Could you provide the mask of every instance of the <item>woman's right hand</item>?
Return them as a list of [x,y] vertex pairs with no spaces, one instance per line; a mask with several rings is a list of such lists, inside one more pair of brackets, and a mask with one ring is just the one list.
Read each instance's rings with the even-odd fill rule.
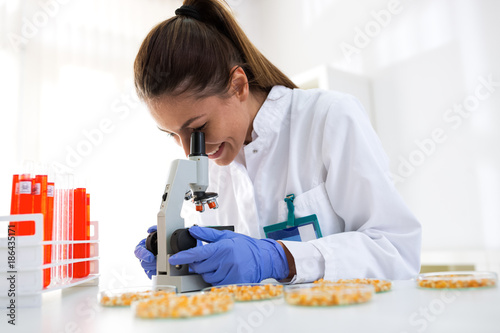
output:
[[[150,280],[154,274],[155,276],[157,267],[156,262],[156,257],[153,253],[146,249],[145,242],[146,244],[146,239],[142,239],[136,247],[134,253],[136,257],[140,260],[140,263]],[[148,234],[153,232],[157,230],[157,225],[153,225],[147,230]]]

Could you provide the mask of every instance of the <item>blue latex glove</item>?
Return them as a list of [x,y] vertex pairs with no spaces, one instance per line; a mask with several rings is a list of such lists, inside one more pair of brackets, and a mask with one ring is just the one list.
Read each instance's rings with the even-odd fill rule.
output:
[[189,264],[190,268],[196,273],[201,275],[206,282],[215,285],[241,283],[256,283],[268,278],[274,278],[278,280],[285,279],[289,273],[289,267],[283,247],[273,239],[257,239],[226,230],[222,231],[216,229],[194,226],[189,229],[190,234],[195,238],[210,243],[205,245],[182,251],[170,257],[169,262],[173,265]]
[[[136,257],[140,260],[141,265],[145,271],[150,280],[154,274],[155,276],[157,267],[156,262],[156,257],[153,253],[146,249],[145,245],[146,239],[142,239],[136,247],[134,253]],[[157,230],[157,225],[153,225],[147,230],[148,234],[153,232]]]

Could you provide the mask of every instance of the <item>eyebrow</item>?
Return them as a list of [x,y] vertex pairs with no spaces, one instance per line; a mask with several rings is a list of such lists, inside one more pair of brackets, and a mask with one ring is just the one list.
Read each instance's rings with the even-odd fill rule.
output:
[[180,129],[181,131],[188,127],[191,123],[198,119],[202,117],[204,115],[200,115],[195,117],[194,117],[188,120],[182,125]]
[[[198,119],[204,116],[205,115],[200,115],[189,119],[181,126],[180,131],[184,130],[186,128],[192,124],[190,123],[192,123]],[[157,126],[159,130],[160,130],[167,133],[172,133],[163,129],[158,126]]]

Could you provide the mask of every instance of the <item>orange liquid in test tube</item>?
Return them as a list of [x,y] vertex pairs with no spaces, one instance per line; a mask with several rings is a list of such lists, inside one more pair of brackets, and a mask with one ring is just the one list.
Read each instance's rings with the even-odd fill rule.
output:
[[[90,240],[90,194],[86,192],[86,233],[85,238],[86,240]],[[86,258],[90,258],[90,244],[86,244],[85,247],[85,252]],[[86,261],[85,264],[87,275],[90,273],[90,261]]]
[[[75,188],[74,191],[74,225],[73,229],[74,233],[74,241],[81,241],[86,240],[87,230],[86,226],[87,218],[87,197],[85,188]],[[73,276],[75,278],[81,278],[86,276],[90,273],[88,272],[86,262],[80,262],[74,263]],[[77,259],[86,258],[86,248],[88,244],[74,244],[74,258]]]
[[[52,239],[53,228],[54,204],[54,198],[55,188],[53,182],[47,182],[46,208],[46,219],[44,219],[44,234],[43,241],[51,241]],[[51,264],[52,249],[52,245],[44,245],[44,264]],[[45,289],[50,283],[51,281],[51,268],[47,268],[43,270],[43,284]]]
[[11,198],[11,209],[10,213],[11,215],[15,214],[18,214],[19,194],[19,188],[18,190],[19,184],[19,175],[13,175],[12,191]]
[[[19,194],[19,175],[13,175],[12,189],[11,200],[11,205],[10,214],[13,215],[18,214]],[[15,222],[10,222],[10,223],[9,227],[13,227],[14,234],[17,228],[17,223]]]
[[[32,190],[34,182],[31,178],[31,174],[23,174],[19,177],[18,196],[18,214],[29,214],[33,213],[33,199]],[[15,225],[15,232],[16,236],[33,235],[35,230],[34,221],[27,221],[23,222],[12,223]]]
[[33,213],[42,213],[44,218],[44,224],[46,219],[47,207],[47,175],[37,175],[35,178],[35,184],[33,188],[33,207],[34,205]]

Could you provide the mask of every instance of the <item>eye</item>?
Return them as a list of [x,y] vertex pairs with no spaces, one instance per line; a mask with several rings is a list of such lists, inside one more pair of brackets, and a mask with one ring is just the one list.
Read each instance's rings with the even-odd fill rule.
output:
[[163,132],[167,135],[168,138],[172,138],[177,134],[171,133],[173,132],[168,132],[164,130],[160,130]]
[[171,138],[175,136],[175,134],[171,132],[169,132],[159,127],[157,127],[159,130],[165,133],[166,133],[167,137]]
[[201,131],[206,127],[207,123],[204,124],[200,127],[193,129],[193,131]]

